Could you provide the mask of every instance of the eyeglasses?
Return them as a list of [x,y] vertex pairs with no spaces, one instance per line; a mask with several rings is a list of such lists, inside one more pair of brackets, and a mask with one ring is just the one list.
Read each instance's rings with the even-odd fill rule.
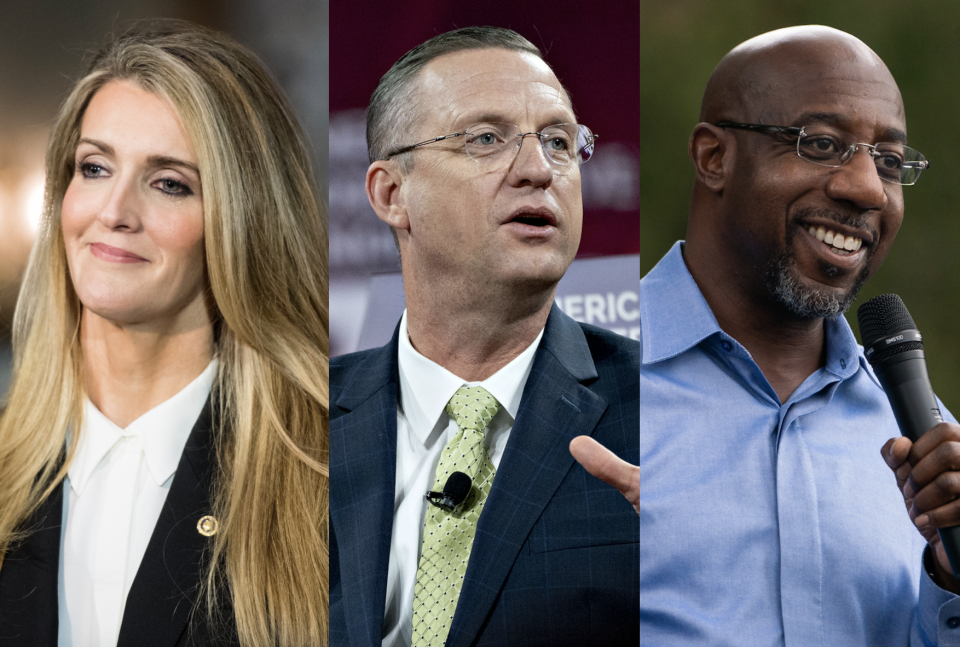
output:
[[542,149],[550,161],[561,166],[584,163],[592,157],[597,136],[587,127],[579,124],[558,124],[547,127],[540,132],[523,132],[517,125],[493,122],[477,123],[463,131],[441,136],[415,144],[400,147],[389,153],[385,159],[411,151],[425,145],[457,137],[463,137],[464,148],[470,158],[486,163],[505,163],[511,160],[518,152],[524,137],[535,136],[539,139]]
[[894,184],[911,185],[916,183],[922,170],[929,168],[930,164],[919,151],[900,143],[883,142],[874,144],[858,142],[853,134],[825,126],[793,127],[751,124],[722,121],[714,125],[721,128],[743,129],[770,135],[783,135],[797,137],[797,155],[814,164],[831,167],[839,167],[847,163],[861,147],[867,150],[875,163],[880,179]]

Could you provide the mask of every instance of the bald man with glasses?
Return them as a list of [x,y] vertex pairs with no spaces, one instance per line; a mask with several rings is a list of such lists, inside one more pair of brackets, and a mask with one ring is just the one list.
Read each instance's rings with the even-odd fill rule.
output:
[[[938,425],[912,447],[901,435],[889,402],[843,314],[890,251],[904,216],[904,197],[930,163],[909,145],[900,90],[883,61],[857,38],[826,26],[781,29],[745,41],[722,59],[709,80],[688,148],[696,175],[685,240],[677,243],[640,283],[641,353],[641,644],[660,647],[702,645],[738,647],[831,645],[882,647],[960,644],[960,591],[936,535],[936,526],[957,524],[957,485],[927,488],[940,474],[950,477],[960,431],[956,424]],[[898,469],[901,493],[889,470]]]
[[335,359],[331,362],[331,645],[631,645],[638,645],[638,521],[633,507],[614,489],[587,473],[568,450],[573,438],[590,436],[633,465],[638,457],[638,344],[626,338],[575,322],[553,305],[556,286],[577,253],[582,221],[580,166],[591,157],[596,136],[576,119],[568,95],[535,46],[511,30],[483,27],[441,34],[404,55],[382,79],[369,106],[367,195],[378,217],[393,229],[401,258],[407,308],[388,346]]

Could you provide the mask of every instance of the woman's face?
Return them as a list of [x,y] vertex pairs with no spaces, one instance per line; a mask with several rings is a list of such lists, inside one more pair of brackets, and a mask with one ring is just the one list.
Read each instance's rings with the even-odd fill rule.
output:
[[120,325],[155,324],[177,328],[193,327],[207,320],[204,298],[205,276],[202,187],[196,154],[174,109],[167,101],[126,81],[105,84],[92,98],[82,120],[80,141],[75,154],[75,171],[62,203],[62,225],[72,283],[85,310]]

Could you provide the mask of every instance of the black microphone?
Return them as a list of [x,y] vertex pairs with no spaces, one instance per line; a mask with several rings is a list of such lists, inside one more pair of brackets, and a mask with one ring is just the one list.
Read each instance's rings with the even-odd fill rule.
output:
[[467,497],[472,487],[472,480],[468,475],[462,472],[456,471],[451,473],[443,487],[442,492],[438,492],[430,491],[425,494],[426,498],[430,503],[448,511],[452,511],[463,503]]
[[[914,321],[899,296],[895,294],[886,294],[872,298],[860,306],[857,314],[865,355],[872,366],[887,396],[902,434],[915,443],[928,429],[943,421],[928,375],[922,339]],[[960,577],[960,525],[937,530],[955,576]]]

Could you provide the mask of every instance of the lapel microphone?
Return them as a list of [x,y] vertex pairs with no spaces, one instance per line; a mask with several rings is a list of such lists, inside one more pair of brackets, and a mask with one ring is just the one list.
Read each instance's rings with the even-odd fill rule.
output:
[[[921,336],[914,321],[899,296],[895,294],[885,294],[870,299],[858,308],[857,316],[865,355],[873,368],[890,403],[902,434],[915,443],[928,429],[943,421],[928,375]],[[938,531],[954,575],[960,578],[960,526],[938,529]]]
[[459,471],[452,472],[443,487],[442,492],[428,491],[425,497],[430,503],[447,511],[452,511],[463,503],[469,493],[472,486],[472,479],[466,474]]

